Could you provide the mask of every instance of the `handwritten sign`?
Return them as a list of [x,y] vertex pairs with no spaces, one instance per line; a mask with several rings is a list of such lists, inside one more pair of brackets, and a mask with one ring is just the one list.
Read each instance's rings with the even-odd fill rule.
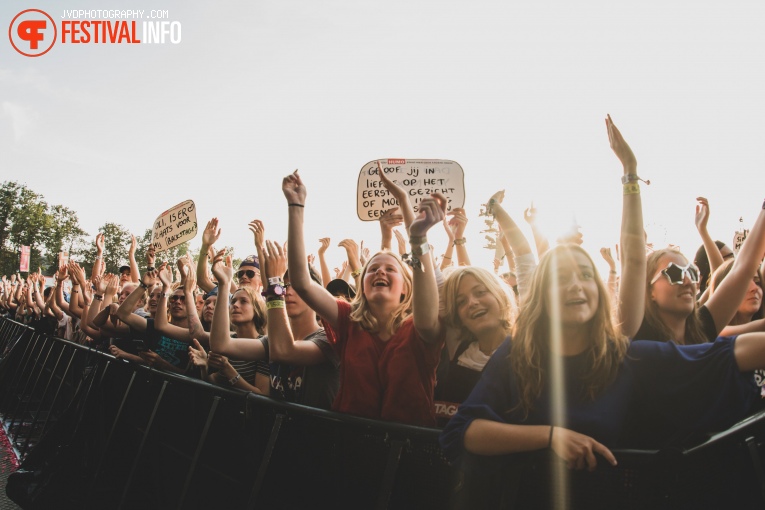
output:
[[[447,211],[464,206],[465,197],[464,180],[464,171],[457,162],[446,160],[380,159],[380,163],[383,171],[387,177],[406,191],[416,213],[420,202],[434,193],[441,193],[448,199]],[[357,188],[357,215],[363,221],[377,221],[385,211],[398,206],[398,202],[384,187],[379,178],[377,160],[373,160],[363,166],[359,176]]]
[[163,212],[154,222],[152,236],[152,245],[157,253],[179,245],[194,238],[197,233],[197,220],[196,216],[195,205],[192,200],[187,200]]
[[742,246],[749,232],[748,228],[743,230],[739,230],[734,233],[733,242],[733,253],[737,254]]

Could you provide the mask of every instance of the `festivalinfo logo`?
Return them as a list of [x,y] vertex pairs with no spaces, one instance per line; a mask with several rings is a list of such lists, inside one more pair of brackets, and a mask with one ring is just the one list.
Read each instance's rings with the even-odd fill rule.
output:
[[87,45],[94,44],[180,44],[182,39],[182,22],[170,20],[169,10],[80,9],[64,10],[58,23],[47,13],[39,9],[26,9],[15,16],[9,25],[9,39],[15,50],[22,55],[29,57],[39,57],[49,52],[57,42],[61,44]]

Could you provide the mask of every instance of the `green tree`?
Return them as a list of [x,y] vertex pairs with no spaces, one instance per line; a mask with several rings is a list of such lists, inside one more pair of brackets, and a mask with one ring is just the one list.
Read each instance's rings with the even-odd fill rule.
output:
[[62,251],[73,253],[76,246],[81,245],[84,240],[87,233],[80,228],[77,214],[73,211],[61,205],[54,205],[48,209],[47,218],[46,231],[44,237],[44,243],[46,250],[46,274],[51,274],[57,269],[58,253]]
[[[110,222],[108,222],[99,228],[99,233],[104,234],[104,251],[103,255],[107,273],[117,273],[120,266],[127,265],[128,255],[128,251],[131,244],[131,233],[122,225]],[[86,274],[90,274],[97,252],[94,240],[91,245],[77,255],[83,256],[82,266],[86,270]]]
[[[168,249],[155,255],[155,264],[157,265],[164,261],[174,264],[182,256],[189,253],[189,243],[188,241],[177,246]],[[143,235],[137,240],[136,259],[141,271],[145,270],[145,255],[152,241],[152,229],[146,229]],[[195,253],[190,253],[195,261],[196,260]]]
[[[30,246],[30,270],[33,270],[42,263],[42,250],[47,220],[47,212],[48,206],[43,196],[22,185],[11,183],[6,188],[5,182],[3,196],[0,200],[4,202],[1,207],[6,210],[0,213],[0,223],[4,218],[5,226],[2,238],[5,255],[3,262],[4,272],[17,271],[20,251],[21,246]],[[12,191],[16,192],[15,200],[7,195]]]

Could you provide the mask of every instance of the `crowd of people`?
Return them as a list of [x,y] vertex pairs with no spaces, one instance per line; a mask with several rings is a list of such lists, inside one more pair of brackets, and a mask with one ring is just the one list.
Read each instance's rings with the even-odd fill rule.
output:
[[[443,429],[440,441],[449,460],[479,469],[491,459],[534,450],[550,450],[573,469],[594,469],[598,462],[616,463],[612,448],[677,446],[740,420],[759,406],[765,366],[762,265],[765,250],[765,203],[737,255],[707,232],[709,204],[699,197],[695,222],[703,244],[692,261],[674,248],[647,250],[636,157],[609,116],[605,121],[610,144],[622,167],[623,205],[618,257],[600,250],[611,271],[602,279],[577,233],[552,247],[534,223],[533,209],[523,217],[532,225],[534,248],[502,205],[502,192],[488,199],[487,211],[496,220],[511,270],[505,273],[471,265],[464,231],[469,217],[463,209],[448,211],[445,197],[436,194],[420,202],[415,213],[405,191],[379,171],[382,184],[400,203],[382,215],[380,250],[374,253],[348,238],[340,243],[348,258],[332,278],[325,255],[331,240],[321,237],[317,259],[307,253],[303,221],[310,206],[306,185],[297,170],[282,180],[288,227],[286,244],[266,239],[265,222],[257,219],[250,222],[256,253],[245,258],[235,270],[231,255],[214,247],[221,233],[216,218],[207,222],[197,263],[187,256],[157,265],[150,249],[141,272],[131,249],[129,263],[116,275],[103,272],[103,235],[96,238],[97,255],[89,278],[78,262],[61,263],[51,288],[40,273],[2,278],[0,308],[8,316],[52,334],[85,343],[121,359],[300,404],[376,419]],[[428,242],[428,231],[443,224],[450,239],[442,253]]]

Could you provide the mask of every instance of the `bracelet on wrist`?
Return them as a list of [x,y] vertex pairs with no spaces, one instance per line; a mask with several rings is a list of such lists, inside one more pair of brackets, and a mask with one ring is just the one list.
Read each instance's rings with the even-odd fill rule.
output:
[[148,285],[143,282],[143,280],[139,280],[139,287],[143,289],[148,289],[149,287]]
[[157,270],[154,268],[156,267],[151,266],[148,266],[146,270],[148,272]]
[[640,188],[638,183],[636,182],[630,182],[623,184],[623,195],[641,194],[640,193]]
[[103,301],[104,296],[102,295],[93,294],[93,299],[101,301]]
[[645,180],[640,177],[636,174],[626,174],[621,177],[621,180],[622,184],[627,184],[633,182],[642,181],[646,183],[646,185],[650,185],[650,180]]
[[454,246],[460,246],[466,244],[466,238],[462,237],[464,238],[456,239],[453,241]]
[[275,277],[269,277],[268,280],[269,285],[278,285],[284,287],[284,282],[282,277],[277,276]]
[[295,203],[289,203],[288,206],[291,207],[297,207],[304,208],[304,206],[303,204]]
[[267,310],[276,309],[284,309],[286,305],[284,299],[273,299],[266,302],[266,306]]
[[360,276],[362,272],[362,269],[360,268],[355,270],[354,269],[351,273],[351,277],[356,278]]
[[237,375],[228,381],[231,386],[235,386],[241,377],[241,374],[237,373]]

